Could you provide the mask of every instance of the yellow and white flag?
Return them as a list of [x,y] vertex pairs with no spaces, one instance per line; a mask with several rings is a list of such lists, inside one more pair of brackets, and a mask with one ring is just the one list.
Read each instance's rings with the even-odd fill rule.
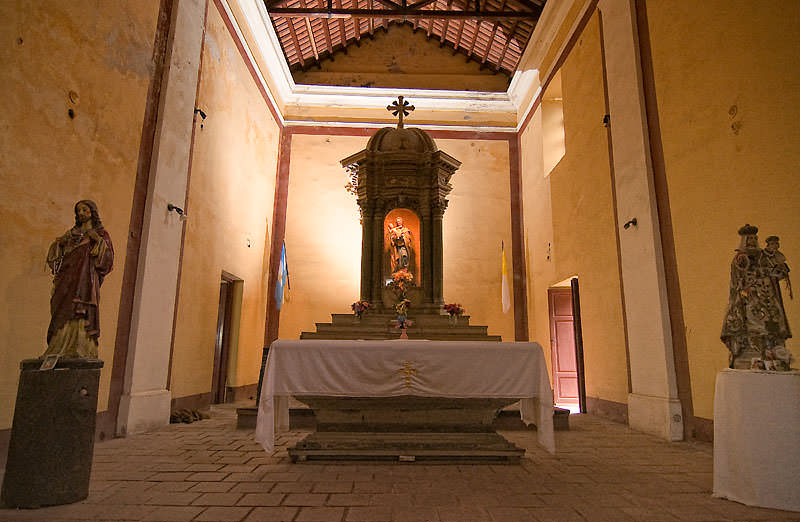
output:
[[507,313],[511,306],[511,294],[507,263],[504,248],[504,243],[501,241],[501,275],[502,295],[501,293],[502,309],[503,313]]

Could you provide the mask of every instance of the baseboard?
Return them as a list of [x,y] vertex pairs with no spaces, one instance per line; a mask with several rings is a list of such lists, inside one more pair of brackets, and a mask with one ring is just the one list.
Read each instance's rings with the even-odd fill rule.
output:
[[601,417],[616,422],[626,424],[628,423],[628,408],[626,404],[593,397],[586,397],[587,413]]
[[713,442],[714,436],[714,427],[713,420],[697,417],[693,417],[692,422],[691,437],[695,440],[705,442]]
[[99,412],[97,411],[95,433],[95,442],[100,442],[110,438],[114,438],[116,430],[116,418],[107,410]]
[[233,403],[243,401],[255,401],[257,393],[257,382],[252,384],[235,387],[227,387],[225,402],[228,403]]
[[172,412],[183,409],[192,410],[208,410],[212,402],[212,395],[210,391],[206,393],[198,394],[182,397],[172,398],[171,401],[170,411]]
[[9,446],[10,441],[11,429],[10,428],[6,429],[0,430],[0,470],[4,470],[6,464]]

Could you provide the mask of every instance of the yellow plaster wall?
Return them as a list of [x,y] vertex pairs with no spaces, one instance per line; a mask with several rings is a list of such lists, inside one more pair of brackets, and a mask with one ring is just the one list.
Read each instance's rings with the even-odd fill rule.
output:
[[[523,207],[528,240],[529,322],[532,336],[549,352],[550,337],[547,289],[567,278],[577,275],[580,285],[586,388],[587,396],[622,403],[627,403],[627,375],[621,291],[606,129],[599,123],[605,111],[598,17],[595,13],[561,69],[565,141],[565,154],[546,179],[542,173],[542,125],[540,108],[521,137],[523,164]],[[549,261],[547,243],[551,243]]]
[[[99,355],[106,363],[101,375],[98,411],[106,410],[134,184],[136,173],[146,97],[152,70],[152,53],[159,5],[157,1],[68,2],[53,0],[40,2],[0,1],[0,34],[5,35],[0,50],[0,77],[4,90],[0,122],[0,184],[3,193],[0,208],[0,264],[3,268],[0,288],[0,430],[11,426],[21,358],[38,357],[44,350],[48,324],[51,277],[45,263],[49,244],[74,224],[73,204],[80,199],[93,199],[98,204],[100,216],[115,245],[115,269],[106,279],[101,290]],[[67,117],[70,107],[75,111],[75,119]],[[75,102],[69,101],[69,92],[73,90]]]
[[294,71],[293,76],[296,84],[333,85],[364,87],[380,87],[434,89],[450,89],[480,91],[506,91],[510,78],[502,73],[495,74],[488,68],[481,70],[479,62],[467,62],[462,54],[454,55],[451,48],[440,47],[438,38],[428,39],[425,31],[414,32],[411,25],[392,23],[386,32],[379,30],[375,31],[373,40],[363,34],[359,45],[351,44],[347,46],[347,54],[336,52],[333,60],[325,59],[320,62],[320,68],[312,67],[304,71]]
[[[339,160],[363,149],[368,141],[366,137],[297,135],[292,136],[292,144],[286,224],[286,244],[291,286],[290,296],[281,312],[279,338],[296,340],[302,331],[314,331],[314,322],[330,322],[330,313],[351,313],[350,304],[359,298],[360,276],[361,230],[355,197],[343,190],[347,179]],[[513,340],[513,309],[503,315],[500,303],[500,241],[505,240],[510,264],[510,211],[508,161],[508,145],[506,141],[436,139],[438,147],[464,163],[452,179],[453,189],[443,223],[444,259],[444,301],[461,303],[472,317],[472,324],[489,325],[489,333],[502,335],[505,340]]]
[[242,386],[257,382],[263,341],[266,309],[268,261],[279,130],[214,4],[210,3],[208,12],[198,104],[208,115],[201,129],[197,121],[187,208],[188,216],[183,257],[170,386],[174,398],[210,392],[211,388],[221,274],[223,270],[244,280],[240,327],[238,341],[231,349],[228,370],[228,386]]
[[[739,240],[737,229],[747,222],[759,226],[761,243],[769,235],[780,235],[782,249],[792,268],[800,257],[800,184],[797,179],[800,156],[797,108],[800,104],[800,53],[796,50],[800,41],[800,2],[711,1],[691,3],[669,0],[647,3],[657,96],[689,358],[694,415],[712,419],[715,374],[727,366],[727,351],[719,337],[728,297],[730,260]],[[784,300],[790,326],[800,330],[800,301],[789,299],[784,290]],[[800,356],[800,345],[790,340],[786,346]]]

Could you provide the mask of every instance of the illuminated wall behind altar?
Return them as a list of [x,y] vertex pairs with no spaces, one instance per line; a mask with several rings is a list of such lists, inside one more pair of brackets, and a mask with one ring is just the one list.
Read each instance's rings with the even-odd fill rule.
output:
[[244,280],[238,336],[229,347],[227,386],[238,387],[257,382],[263,342],[267,292],[267,277],[279,129],[226,28],[214,3],[209,3],[198,104],[208,115],[202,127],[197,122],[187,205],[188,218],[185,238],[172,360],[170,389],[174,398],[208,393],[211,388],[222,270]]
[[[366,147],[368,137],[322,136],[294,134],[292,141],[285,237],[291,284],[290,295],[281,312],[279,338],[296,340],[302,331],[313,331],[317,322],[330,322],[330,313],[351,313],[350,304],[359,298],[360,276],[361,230],[356,197],[345,192],[346,174],[338,161]],[[453,189],[448,198],[450,202],[443,221],[444,273],[444,302],[459,302],[472,317],[471,324],[488,325],[490,334],[500,334],[506,342],[514,339],[513,308],[503,315],[501,308],[500,245],[505,240],[509,262],[511,253],[509,158],[507,141],[460,139],[436,139],[437,146],[463,163],[452,179]]]

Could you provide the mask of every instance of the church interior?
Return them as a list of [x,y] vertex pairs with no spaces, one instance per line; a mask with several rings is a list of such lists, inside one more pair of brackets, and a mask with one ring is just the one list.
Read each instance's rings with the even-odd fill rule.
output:
[[[352,489],[358,467],[320,467],[320,488],[237,491],[283,498],[284,509],[165,508],[97,515],[113,520],[239,520],[789,520],[798,513],[707,505],[714,426],[715,378],[730,363],[720,333],[728,301],[731,263],[743,224],[758,226],[760,239],[776,235],[790,267],[800,256],[799,112],[800,102],[800,2],[728,0],[475,0],[440,0],[411,3],[408,17],[377,18],[372,9],[402,9],[390,0],[186,0],[0,1],[2,79],[8,90],[2,110],[1,302],[0,465],[9,445],[21,360],[39,357],[46,347],[52,279],[47,247],[74,224],[76,201],[93,200],[114,248],[113,269],[101,284],[98,358],[104,361],[97,398],[95,466],[114,461],[136,467],[137,447],[209,443],[224,454],[223,438],[249,448],[252,432],[235,431],[231,404],[254,404],[266,348],[275,340],[296,340],[362,299],[362,216],[342,161],[366,147],[377,130],[399,124],[388,107],[401,95],[413,108],[401,122],[427,132],[437,148],[459,161],[441,223],[442,302],[461,304],[470,322],[504,341],[532,341],[542,346],[557,406],[572,410],[572,431],[558,434],[555,457],[530,449],[524,467],[422,468],[420,473],[369,467],[376,491]],[[535,478],[557,506],[508,502],[497,509],[450,506],[450,511],[385,510],[381,502],[416,502],[406,492],[379,490],[382,472],[413,489],[448,479],[479,499],[493,491],[491,471],[517,501],[526,493],[510,484],[538,469],[597,500],[589,510]],[[661,490],[698,501],[697,511],[669,511],[634,500],[655,491],[639,484],[622,506],[601,504],[607,491],[591,481],[589,470],[615,484],[596,459],[601,446],[608,461],[629,457],[627,470],[641,481],[651,452],[663,459]],[[252,448],[250,470],[241,456],[225,462],[234,477],[264,465],[272,485],[305,479],[284,457],[292,432],[276,443],[283,460]],[[174,411],[212,408],[212,417],[178,431],[168,425]],[[324,504],[338,495],[379,495],[373,510],[354,504]],[[787,324],[800,329],[800,303],[783,292]],[[159,481],[151,478],[107,479],[108,488],[130,480],[144,490]],[[280,303],[274,293],[285,266],[289,276]],[[83,511],[54,511],[54,519],[90,517]],[[0,508],[0,520],[37,520],[17,514]],[[676,490],[671,471],[694,480]],[[310,504],[285,504],[291,495],[308,495]],[[233,494],[218,485],[202,494]],[[800,348],[789,338],[786,345],[800,359]],[[441,18],[418,15],[426,9],[439,11]],[[690,519],[707,508],[715,517]]]

